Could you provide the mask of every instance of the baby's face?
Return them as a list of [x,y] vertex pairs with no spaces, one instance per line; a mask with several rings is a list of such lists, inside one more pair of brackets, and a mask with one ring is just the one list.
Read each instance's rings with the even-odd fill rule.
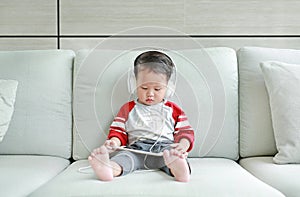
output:
[[162,102],[165,96],[167,88],[167,79],[166,75],[162,74],[158,74],[153,72],[146,69],[138,71],[137,82],[137,90],[138,102],[139,102],[146,105],[153,105]]

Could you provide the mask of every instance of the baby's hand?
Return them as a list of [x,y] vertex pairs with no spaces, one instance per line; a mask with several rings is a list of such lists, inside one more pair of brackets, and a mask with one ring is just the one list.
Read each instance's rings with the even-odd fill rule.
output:
[[171,147],[174,149],[172,149],[175,155],[176,155],[181,158],[186,158],[188,155],[187,151],[190,146],[190,144],[189,140],[188,140],[184,138],[182,138],[179,143],[172,144]]
[[114,152],[116,149],[118,145],[116,144],[118,143],[113,140],[106,140],[104,144],[104,145],[107,149],[109,152],[110,153]]
[[173,154],[181,158],[187,158],[188,154],[186,151],[185,145],[184,147],[181,143],[175,143],[171,145]]

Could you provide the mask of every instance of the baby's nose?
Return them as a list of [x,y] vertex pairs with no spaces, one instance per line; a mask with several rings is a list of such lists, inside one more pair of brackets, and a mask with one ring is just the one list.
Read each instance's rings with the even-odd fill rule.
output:
[[149,90],[147,93],[147,96],[154,96],[154,91],[153,90]]

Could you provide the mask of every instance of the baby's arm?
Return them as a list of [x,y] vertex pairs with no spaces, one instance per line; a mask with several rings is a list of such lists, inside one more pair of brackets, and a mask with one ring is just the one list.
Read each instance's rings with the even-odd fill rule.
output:
[[[174,138],[174,142],[178,144],[180,144],[179,147],[186,152],[188,152],[192,150],[194,142],[194,131],[189,122],[187,117],[182,109],[174,103],[170,102],[168,104],[173,110],[172,116],[173,116],[175,122],[174,127],[174,134],[173,132]],[[189,147],[186,149],[187,145]]]

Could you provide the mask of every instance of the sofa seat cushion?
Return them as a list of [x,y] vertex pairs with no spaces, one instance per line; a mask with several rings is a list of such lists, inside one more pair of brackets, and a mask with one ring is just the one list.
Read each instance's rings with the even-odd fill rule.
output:
[[79,173],[78,169],[89,165],[87,160],[83,160],[77,161],[71,165],[61,174],[34,192],[31,196],[125,196],[187,196],[274,196],[283,196],[280,192],[269,186],[253,176],[233,161],[228,159],[214,158],[191,158],[189,160],[192,170],[192,174],[190,182],[184,183],[173,181],[173,178],[159,171],[137,171],[126,176],[116,178],[111,182],[102,182],[97,180],[91,169],[87,170],[86,173]]
[[300,192],[300,165],[296,164],[278,165],[273,162],[273,157],[251,157],[253,158],[248,158],[240,160],[241,167],[243,167],[255,176],[273,187],[278,189],[287,196],[291,197],[295,196],[299,196]]
[[39,187],[47,182],[58,174],[69,165],[69,160],[57,157],[43,156],[31,156],[9,155],[0,155],[0,183],[1,187],[0,192],[0,196],[27,196]]

